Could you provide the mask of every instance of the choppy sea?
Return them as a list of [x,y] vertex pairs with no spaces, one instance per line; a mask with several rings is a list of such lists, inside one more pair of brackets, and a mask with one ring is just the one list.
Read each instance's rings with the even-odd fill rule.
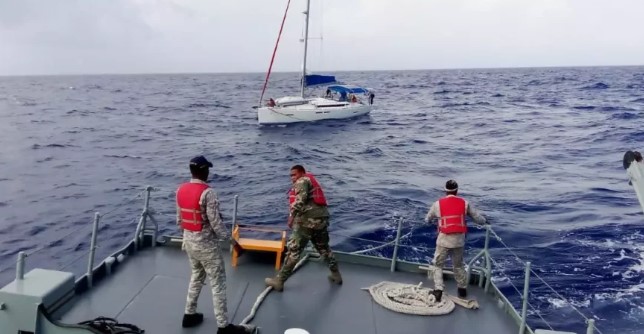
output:
[[[176,233],[173,220],[175,187],[188,178],[187,161],[200,153],[215,163],[210,182],[219,195],[225,219],[230,222],[234,194],[239,194],[240,221],[256,224],[285,225],[290,165],[301,164],[318,177],[330,203],[332,248],[345,251],[361,250],[395,238],[397,217],[404,217],[402,259],[425,261],[431,260],[437,229],[422,222],[430,204],[441,196],[445,180],[453,178],[460,184],[460,193],[487,217],[499,237],[489,242],[495,262],[495,282],[519,309],[526,260],[533,267],[529,311],[530,325],[548,328],[541,318],[557,329],[584,331],[584,317],[593,318],[602,333],[644,333],[644,216],[621,163],[625,150],[644,150],[644,67],[607,67],[357,72],[335,73],[339,80],[375,88],[375,111],[357,119],[259,128],[252,106],[257,102],[265,74],[116,75],[0,77],[0,284],[12,280],[18,251],[28,252],[27,270],[36,267],[71,270],[79,275],[85,270],[93,212],[101,211],[97,258],[102,259],[131,239],[143,202],[140,194],[146,184],[154,186],[151,205],[165,235]],[[272,76],[267,96],[277,97],[298,92],[297,73],[279,73]],[[483,247],[484,231],[472,227],[466,250],[469,258]],[[391,246],[367,254],[392,256]]]

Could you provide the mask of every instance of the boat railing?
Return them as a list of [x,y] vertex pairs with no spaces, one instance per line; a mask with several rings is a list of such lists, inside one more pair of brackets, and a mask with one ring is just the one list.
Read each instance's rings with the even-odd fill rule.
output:
[[[10,270],[15,267],[15,278],[20,280],[24,278],[28,258],[32,258],[47,252],[52,246],[75,237],[84,236],[89,239],[89,247],[73,258],[69,261],[59,265],[54,265],[46,262],[45,267],[53,269],[74,271],[71,267],[78,264],[81,259],[87,258],[87,268],[81,273],[81,277],[77,279],[77,283],[81,281],[86,282],[86,287],[91,288],[93,284],[93,278],[98,266],[95,263],[97,249],[99,249],[98,238],[101,224],[106,218],[110,218],[113,214],[123,210],[126,205],[140,198],[144,198],[144,206],[139,216],[134,239],[132,241],[132,248],[136,249],[141,248],[141,244],[143,240],[143,232],[150,232],[155,239],[158,234],[158,224],[149,208],[150,198],[150,193],[155,188],[148,186],[144,190],[137,193],[133,196],[126,198],[112,209],[104,213],[94,212],[91,223],[79,228],[72,228],[69,232],[53,237],[51,241],[47,242],[40,242],[41,246],[29,251],[23,250],[17,251],[17,260],[9,265],[0,269],[0,279],[4,285],[6,279],[5,274]],[[115,261],[117,256],[125,253],[127,246],[116,252],[110,257]],[[133,219],[130,223],[134,223],[137,219]],[[154,248],[154,242],[150,244]]]
[[[586,325],[586,334],[591,334],[595,332],[602,334],[595,324],[595,320],[586,316],[566,298],[560,294],[532,268],[531,262],[522,260],[503,240],[493,229],[489,224],[479,228],[485,231],[484,247],[466,263],[468,282],[474,270],[482,278],[478,280],[479,286],[487,292],[492,288],[496,290],[498,296],[508,307],[520,324],[519,333],[535,333],[528,325],[528,308],[538,316],[549,329],[554,330],[537,309],[529,301],[531,280],[535,279],[539,281],[556,296],[567,304],[584,319]],[[384,257],[391,260],[390,270],[395,272],[397,261],[402,260],[399,255],[400,249],[411,249],[415,251],[424,251],[431,255],[435,249],[419,245],[404,244],[402,241],[409,238],[420,225],[407,224],[403,216],[397,216],[393,218],[396,229],[394,240],[387,241],[367,239],[344,234],[340,232],[331,230],[329,234],[353,240],[368,243],[374,246],[348,252],[355,255],[361,255],[382,250],[388,247],[393,247],[393,253],[390,258],[377,253],[377,257]],[[148,186],[141,192],[137,193],[134,197],[126,199],[127,203],[141,197],[145,198],[143,208],[139,214],[134,236],[127,246],[114,253],[104,261],[122,261],[122,256],[126,253],[126,249],[138,250],[142,248],[146,233],[151,236],[153,241],[158,240],[159,232],[159,225],[150,207],[151,191],[155,188]],[[58,269],[63,270],[87,256],[87,269],[76,282],[86,281],[86,289],[91,289],[93,285],[93,277],[98,268],[95,264],[96,250],[99,246],[97,242],[101,220],[119,209],[118,207],[104,214],[94,212],[92,224],[57,238],[63,240],[75,234],[81,234],[91,231],[89,249]],[[490,255],[490,243],[492,239],[521,264],[524,269],[524,278],[523,293],[505,273],[503,267]],[[517,310],[507,298],[492,281],[497,273],[502,275],[521,298],[521,311]],[[45,244],[31,252],[19,251],[15,263],[16,280],[24,279],[26,259],[31,256],[47,249],[49,244]],[[235,195],[232,222],[225,224],[229,226],[237,222],[238,195]],[[14,266],[13,265],[0,269],[0,274],[6,272]],[[403,233],[403,227],[409,228],[409,232]],[[156,242],[150,242],[151,247],[155,247]],[[108,274],[110,266],[108,262],[107,268]]]
[[[534,270],[530,261],[524,261],[509,247],[490,225],[479,226],[473,225],[480,230],[484,230],[485,236],[483,248],[467,262],[466,267],[468,282],[473,271],[477,271],[482,277],[477,284],[487,293],[492,285],[498,291],[498,295],[504,304],[511,306],[520,323],[519,333],[535,333],[527,326],[528,316],[528,308],[551,330],[555,330],[552,326],[543,316],[540,311],[529,302],[531,282],[536,279],[581,317],[586,325],[586,333],[591,334],[595,332],[603,334],[595,324],[595,319],[590,318],[584,314],[566,298],[558,292]],[[394,217],[397,226],[394,240],[386,242],[356,237],[332,231],[330,234],[350,239],[377,245],[351,252],[351,254],[363,254],[383,249],[389,246],[393,246],[393,255],[391,259],[391,270],[394,271],[396,263],[399,259],[398,252],[401,247],[410,249],[424,251],[428,254],[433,254],[435,248],[427,247],[420,245],[412,245],[400,243],[403,239],[409,237],[419,225],[408,226],[410,231],[404,234],[401,232],[405,221],[404,217]],[[523,266],[524,282],[522,292],[506,273],[502,266],[490,255],[490,243],[492,239],[501,246],[502,250],[508,253]],[[506,296],[502,294],[494,284],[493,279],[498,278],[499,273],[514,290],[521,299],[521,310],[516,310]],[[445,269],[444,272],[453,273]],[[484,265],[478,265],[481,261]]]

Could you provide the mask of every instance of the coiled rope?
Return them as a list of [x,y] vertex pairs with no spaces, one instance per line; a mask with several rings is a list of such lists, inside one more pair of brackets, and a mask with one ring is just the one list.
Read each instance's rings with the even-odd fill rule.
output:
[[388,309],[396,312],[417,315],[443,315],[452,312],[456,305],[469,309],[478,309],[480,304],[475,300],[462,299],[451,295],[444,295],[440,302],[436,302],[435,296],[432,293],[434,289],[426,288],[422,288],[422,282],[417,285],[407,284],[395,282],[384,281],[363,289],[368,290],[375,302]]
[[452,312],[455,307],[455,303],[449,298],[442,299],[440,302],[436,302],[435,296],[432,294],[433,290],[428,288],[422,288],[422,283],[416,285],[399,283],[395,282],[384,281],[361,290],[368,290],[375,302],[388,309],[397,312],[418,315],[443,315]]

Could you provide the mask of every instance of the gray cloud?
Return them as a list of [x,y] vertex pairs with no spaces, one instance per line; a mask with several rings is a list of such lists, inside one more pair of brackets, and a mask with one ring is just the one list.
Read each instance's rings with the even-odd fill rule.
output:
[[[595,0],[547,0],[531,1],[509,0],[312,0],[311,37],[323,36],[323,43],[316,39],[311,40],[310,63],[313,70],[346,70],[439,68],[640,64],[644,63],[644,21],[639,17],[644,11],[644,1],[626,0],[611,2]],[[200,0],[0,0],[0,75],[79,73],[238,72],[266,70],[287,0],[248,0],[226,1]],[[302,33],[304,0],[291,0],[291,6],[274,68],[278,71],[299,71],[302,57],[300,38]]]

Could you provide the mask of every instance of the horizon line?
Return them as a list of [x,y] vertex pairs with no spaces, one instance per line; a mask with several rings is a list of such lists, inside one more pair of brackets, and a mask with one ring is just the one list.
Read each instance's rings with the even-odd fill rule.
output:
[[[629,65],[573,65],[539,66],[521,66],[499,67],[465,67],[457,68],[453,67],[439,68],[411,69],[378,69],[350,70],[337,70],[315,71],[317,73],[340,73],[363,72],[404,72],[427,71],[444,71],[467,70],[494,70],[517,69],[530,69],[553,68],[588,68],[611,67],[642,67],[644,64],[631,64]],[[46,74],[0,74],[0,77],[34,77],[57,76],[106,76],[111,75],[116,76],[139,75],[201,75],[208,74],[213,75],[248,74],[266,74],[266,71],[249,71],[211,72],[205,71],[203,72],[125,72],[103,73],[97,72],[91,73],[68,73]],[[273,71],[270,73],[300,73],[300,71],[294,70],[286,71]]]

